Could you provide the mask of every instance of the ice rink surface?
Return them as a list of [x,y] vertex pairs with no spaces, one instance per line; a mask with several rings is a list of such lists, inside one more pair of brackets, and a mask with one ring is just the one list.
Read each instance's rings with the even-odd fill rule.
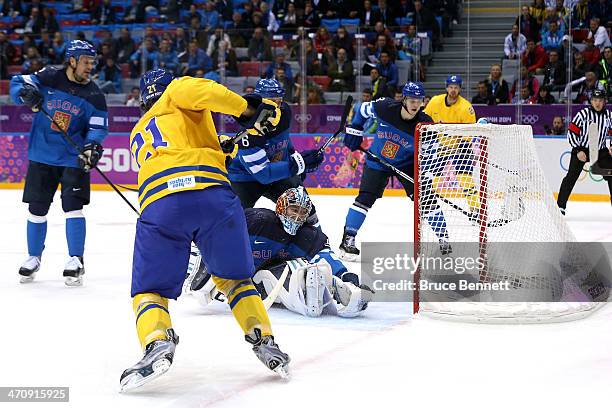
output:
[[[482,325],[436,321],[421,316],[411,317],[411,304],[372,304],[361,318],[349,319],[330,317],[310,319],[274,307],[270,313],[277,342],[292,356],[292,379],[286,383],[267,370],[255,357],[225,304],[204,309],[190,296],[171,303],[172,320],[180,339],[172,369],[164,376],[128,395],[118,394],[119,377],[123,370],[140,359],[141,352],[136,336],[130,296],[131,259],[136,216],[113,192],[93,192],[92,203],[86,210],[88,225],[85,261],[85,285],[80,288],[67,288],[61,276],[67,253],[59,194],[49,215],[49,227],[42,268],[33,284],[19,285],[17,271],[26,254],[25,222],[27,209],[21,202],[21,191],[0,190],[0,296],[2,311],[0,386],[70,386],[70,406],[81,407],[313,407],[530,407],[608,406],[612,384],[612,307],[605,307],[583,321],[538,325]],[[388,197],[376,202],[358,238],[369,241],[410,241],[412,234],[412,203],[405,198]],[[580,241],[612,241],[612,212],[609,203],[569,203],[567,220]],[[354,197],[313,196],[324,230],[337,250],[346,212]],[[127,193],[135,204],[135,193]]]

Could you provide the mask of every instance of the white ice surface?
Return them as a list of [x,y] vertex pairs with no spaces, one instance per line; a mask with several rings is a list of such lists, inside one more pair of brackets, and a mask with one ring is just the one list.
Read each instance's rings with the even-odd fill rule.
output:
[[[66,256],[63,219],[58,196],[49,215],[49,230],[41,269],[34,284],[19,285],[17,271],[26,254],[25,219],[27,209],[21,202],[21,191],[0,190],[0,295],[2,331],[0,335],[0,386],[69,386],[71,407],[280,407],[347,408],[353,406],[392,407],[557,407],[608,406],[612,384],[612,307],[607,307],[585,320],[569,323],[521,326],[452,323],[411,316],[409,304],[372,304],[363,317],[351,320],[329,317],[311,320],[274,307],[270,314],[278,343],[292,356],[292,379],[286,383],[265,368],[253,354],[225,305],[202,310],[192,297],[171,303],[172,322],[180,338],[174,365],[167,374],[130,395],[118,394],[118,382],[121,372],[140,358],[129,291],[135,216],[113,192],[95,192],[86,211],[88,221],[85,286],[81,288],[65,288],[61,274]],[[409,241],[412,235],[412,206],[406,198],[383,198],[373,207],[358,239],[372,241]],[[569,203],[567,220],[580,240],[612,241],[612,212],[609,203]],[[354,197],[314,196],[324,230],[337,249],[346,212]],[[133,192],[127,194],[136,203]]]

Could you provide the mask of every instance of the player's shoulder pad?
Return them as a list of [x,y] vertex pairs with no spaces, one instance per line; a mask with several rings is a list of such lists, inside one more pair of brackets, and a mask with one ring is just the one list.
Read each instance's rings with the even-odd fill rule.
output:
[[422,109],[421,109],[416,116],[417,122],[433,122],[433,119]]
[[377,116],[383,121],[403,132],[411,133],[409,123],[401,118],[401,112],[402,106],[401,102],[388,98],[386,98],[377,100],[373,106]]
[[63,69],[59,69],[54,67],[49,66],[43,68],[35,73],[39,80],[42,85],[48,87],[52,87],[56,84],[65,81],[65,74]]
[[275,212],[269,209],[263,208],[248,208],[244,210],[248,228],[250,234],[256,232],[257,229],[263,225],[270,224],[276,220],[276,216]]
[[94,81],[90,81],[87,85],[87,90],[85,95],[85,99],[97,110],[102,111],[107,111],[107,106],[105,97],[103,92],[102,92]]
[[284,230],[280,221],[273,210],[262,208],[252,208],[244,210],[247,222],[247,226],[249,235],[254,235],[267,238],[273,241],[280,242],[284,242],[288,241],[290,236]]
[[245,133],[242,139],[238,143],[239,148],[239,152],[244,150],[254,148],[265,148],[266,142],[267,142],[266,137],[258,135],[248,134],[250,133]]

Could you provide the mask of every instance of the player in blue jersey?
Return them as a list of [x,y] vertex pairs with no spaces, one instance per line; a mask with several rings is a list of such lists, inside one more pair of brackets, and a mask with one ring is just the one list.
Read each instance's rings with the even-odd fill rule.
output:
[[[291,109],[287,103],[283,101],[285,91],[280,83],[274,79],[262,79],[257,82],[255,89],[255,94],[272,100],[278,105],[273,123],[274,127],[271,131],[267,132],[263,138],[249,133],[238,143],[239,149],[237,155],[231,163],[228,169],[232,187],[239,198],[244,208],[252,208],[259,198],[263,196],[275,202],[286,189],[303,185],[300,175],[314,171],[323,162],[323,155],[317,154],[317,150],[307,150],[301,153],[295,151],[289,136],[292,116]],[[315,211],[313,207],[309,223],[314,224],[318,222]]]
[[[283,272],[288,269],[290,273],[280,285],[285,284],[275,299],[290,310],[305,315],[315,317],[321,315],[325,311],[345,317],[352,317],[358,315],[366,308],[372,292],[369,288],[360,285],[358,276],[347,269],[330,248],[327,236],[320,229],[305,223],[312,206],[310,199],[303,187],[287,189],[278,199],[275,211],[263,208],[250,208],[245,211],[250,242],[256,271],[253,277],[256,287],[263,297],[267,298],[282,277]],[[204,305],[219,297],[210,276],[201,262],[200,254],[194,253],[190,260],[189,277],[186,281],[186,291],[191,292]],[[192,270],[197,270],[197,274],[191,275]]]
[[[86,223],[82,208],[90,202],[90,176],[88,171],[96,165],[102,154],[102,143],[107,135],[108,121],[107,109],[104,95],[91,79],[91,72],[95,65],[96,49],[85,41],[73,40],[66,48],[64,70],[47,67],[32,75],[16,75],[10,81],[10,94],[15,104],[26,105],[36,112],[29,138],[28,153],[29,162],[24,189],[23,201],[29,204],[27,231],[28,257],[19,270],[22,283],[31,282],[40,267],[47,229],[47,214],[57,188],[61,183],[61,200],[66,219],[66,235],[69,257],[63,272],[67,286],[81,286],[84,270],[83,259],[86,230]],[[61,127],[75,143],[81,146],[82,154],[69,143],[57,125]],[[51,115],[53,122],[40,111],[41,107]]]
[[[376,156],[411,176],[414,174],[414,133],[418,122],[432,122],[431,118],[422,111],[422,103],[426,92],[420,83],[408,82],[402,89],[403,100],[397,101],[387,98],[381,98],[375,101],[363,103],[351,123],[346,129],[344,141],[345,145],[354,151],[361,146],[363,139],[363,125],[368,118],[377,118],[378,126],[374,139],[369,149]],[[377,199],[381,197],[392,174],[386,167],[367,156],[361,181],[359,194],[347,214],[342,241],[340,246],[342,258],[355,261],[360,252],[355,243],[355,238],[366,217],[368,212]],[[424,210],[424,214],[439,240],[443,254],[449,253],[450,248],[444,215],[436,198],[425,200],[431,205]],[[409,197],[413,200],[414,184],[402,178],[398,178]],[[423,191],[433,192],[433,189],[422,186]]]

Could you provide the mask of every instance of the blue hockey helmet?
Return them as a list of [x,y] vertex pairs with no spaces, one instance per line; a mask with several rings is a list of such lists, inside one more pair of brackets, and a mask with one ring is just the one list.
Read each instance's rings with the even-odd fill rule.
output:
[[89,42],[81,40],[72,40],[66,48],[65,55],[65,61],[69,62],[70,57],[74,57],[78,61],[81,56],[89,56],[95,58],[97,54],[95,48]]
[[303,187],[299,185],[299,187],[287,189],[277,200],[276,205],[276,213],[279,218],[280,219],[284,229],[289,235],[296,235],[297,231],[304,223],[308,217],[312,208],[312,203],[307,193]]
[[445,85],[448,86],[452,84],[457,85],[461,87],[462,85],[462,80],[461,76],[452,74],[448,76],[445,82]]
[[421,83],[409,81],[404,86],[402,90],[402,97],[408,97],[418,99],[425,99],[425,89]]
[[262,97],[267,98],[281,98],[285,95],[285,91],[281,83],[275,79],[260,79],[256,84],[254,93]]
[[145,111],[149,110],[154,103],[158,100],[174,78],[174,74],[170,71],[162,68],[147,71],[140,80],[140,90],[141,108]]

